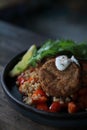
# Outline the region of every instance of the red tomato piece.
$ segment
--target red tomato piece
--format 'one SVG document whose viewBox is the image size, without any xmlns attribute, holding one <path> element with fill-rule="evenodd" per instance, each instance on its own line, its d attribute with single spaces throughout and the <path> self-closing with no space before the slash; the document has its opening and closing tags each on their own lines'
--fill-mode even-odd
<svg viewBox="0 0 87 130">
<path fill-rule="evenodd" d="M 29 77 L 28 82 L 30 82 L 35 79 L 31 77 Z"/>
<path fill-rule="evenodd" d="M 43 90 L 41 89 L 37 89 L 39 90 L 34 91 L 32 97 L 33 103 L 37 104 L 40 103 L 45 103 L 47 101 L 47 97 Z"/>
<path fill-rule="evenodd" d="M 41 89 L 38 89 L 32 93 L 37 95 L 38 95 L 38 94 L 42 96 L 46 96 L 45 92 Z"/>
<path fill-rule="evenodd" d="M 49 106 L 49 111 L 52 112 L 59 112 L 61 109 L 61 104 L 57 101 L 54 102 L 53 101 L 50 107 Z"/>
<path fill-rule="evenodd" d="M 39 103 L 43 103 L 47 101 L 47 97 L 43 96 L 39 96 L 35 94 L 33 94 L 32 97 L 33 103 L 38 104 Z"/>
<path fill-rule="evenodd" d="M 24 83 L 25 79 L 24 78 L 20 76 L 20 78 L 19 76 L 17 80 L 20 85 Z"/>
<path fill-rule="evenodd" d="M 73 102 L 69 102 L 68 105 L 68 111 L 69 113 L 73 113 L 77 112 L 77 105 Z"/>
</svg>

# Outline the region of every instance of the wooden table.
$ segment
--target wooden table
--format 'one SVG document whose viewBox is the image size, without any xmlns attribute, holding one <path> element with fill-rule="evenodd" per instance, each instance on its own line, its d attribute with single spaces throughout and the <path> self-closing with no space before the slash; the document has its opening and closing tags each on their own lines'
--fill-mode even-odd
<svg viewBox="0 0 87 130">
<path fill-rule="evenodd" d="M 21 29 L 17 27 L 13 27 L 13 26 L 6 23 L 0 22 L 0 75 L 5 65 L 17 54 L 26 49 L 28 49 L 31 44 L 35 44 L 39 45 L 40 44 L 48 38 L 44 37 L 43 37 L 33 33 L 27 30 Z M 11 107 L 1 87 L 1 83 L 0 86 L 0 130 L 58 130 L 58 128 L 54 128 L 49 126 L 42 125 L 35 122 L 34 122 L 28 118 L 27 118 L 23 116 Z M 80 127 L 79 129 L 81 129 Z M 87 129 L 86 127 L 85 129 Z"/>
</svg>

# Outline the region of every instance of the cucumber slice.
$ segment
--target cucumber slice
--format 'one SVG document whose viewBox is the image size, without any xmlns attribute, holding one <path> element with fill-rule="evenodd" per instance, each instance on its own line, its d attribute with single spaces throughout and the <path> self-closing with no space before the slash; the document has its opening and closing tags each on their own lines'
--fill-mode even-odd
<svg viewBox="0 0 87 130">
<path fill-rule="evenodd" d="M 10 72 L 10 76 L 13 77 L 18 75 L 24 71 L 29 65 L 29 61 L 35 53 L 36 51 L 37 50 L 35 45 L 32 45 L 24 55 L 22 58 L 14 67 Z"/>
</svg>

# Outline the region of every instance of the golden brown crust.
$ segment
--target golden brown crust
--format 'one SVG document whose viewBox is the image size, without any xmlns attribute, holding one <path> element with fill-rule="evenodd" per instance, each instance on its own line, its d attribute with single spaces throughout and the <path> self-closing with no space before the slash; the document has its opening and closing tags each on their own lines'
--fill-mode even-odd
<svg viewBox="0 0 87 130">
<path fill-rule="evenodd" d="M 60 71 L 56 68 L 55 63 L 55 59 L 51 59 L 45 63 L 41 68 L 39 72 L 39 77 L 42 84 L 42 89 L 51 96 L 57 96 L 55 97 L 62 96 L 67 96 L 74 93 L 75 92 L 80 88 L 80 67 L 75 64 L 76 63 L 71 63 L 69 67 L 65 70 L 64 71 Z"/>
</svg>

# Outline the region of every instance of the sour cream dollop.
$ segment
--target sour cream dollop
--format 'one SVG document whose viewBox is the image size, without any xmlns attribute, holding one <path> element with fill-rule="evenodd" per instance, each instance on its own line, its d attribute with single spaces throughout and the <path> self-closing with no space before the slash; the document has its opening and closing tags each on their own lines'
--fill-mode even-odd
<svg viewBox="0 0 87 130">
<path fill-rule="evenodd" d="M 55 63 L 55 64 L 58 70 L 62 71 L 66 69 L 72 62 L 77 63 L 75 64 L 79 65 L 79 63 L 77 59 L 73 56 L 70 58 L 69 59 L 66 55 L 62 55 L 57 57 L 56 56 Z"/>
</svg>

